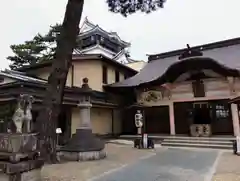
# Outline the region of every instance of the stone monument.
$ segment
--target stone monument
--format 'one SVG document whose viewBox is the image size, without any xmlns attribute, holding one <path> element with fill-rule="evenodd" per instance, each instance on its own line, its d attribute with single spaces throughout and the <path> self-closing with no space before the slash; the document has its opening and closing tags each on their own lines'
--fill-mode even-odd
<svg viewBox="0 0 240 181">
<path fill-rule="evenodd" d="M 79 106 L 78 104 L 79 110 L 79 126 L 76 131 L 76 132 L 65 146 L 61 148 L 59 155 L 60 157 L 61 158 L 73 161 L 79 161 L 96 160 L 101 159 L 106 157 L 106 152 L 104 151 L 105 145 L 105 143 L 94 135 L 92 132 L 91 124 L 90 109 L 92 107 L 91 100 L 91 95 L 92 91 L 88 84 L 88 79 L 84 77 L 82 86 L 83 92 L 79 93 L 81 94 L 81 98 L 79 101 Z"/>
<path fill-rule="evenodd" d="M 137 132 L 138 136 L 134 141 L 134 147 L 137 148 L 141 149 L 144 148 L 154 148 L 154 143 L 152 139 L 148 137 L 148 134 L 144 133 L 142 133 L 143 121 L 143 115 L 140 110 L 137 110 L 137 111 L 135 115 L 135 125 L 137 129 Z"/>
<path fill-rule="evenodd" d="M 44 163 L 44 161 L 40 159 L 40 155 L 37 149 L 37 133 L 31 133 L 31 126 L 32 116 L 31 111 L 32 107 L 33 97 L 29 95 L 23 94 L 25 95 L 20 95 L 15 113 L 14 114 L 12 120 L 16 128 L 15 131 L 10 130 L 6 133 L 0 133 L 0 181 L 41 181 L 41 169 Z"/>
</svg>

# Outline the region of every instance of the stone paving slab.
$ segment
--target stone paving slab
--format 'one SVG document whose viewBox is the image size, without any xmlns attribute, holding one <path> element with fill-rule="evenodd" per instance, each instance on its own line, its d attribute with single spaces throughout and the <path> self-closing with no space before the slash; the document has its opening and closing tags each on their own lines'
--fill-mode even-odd
<svg viewBox="0 0 240 181">
<path fill-rule="evenodd" d="M 211 171 L 218 156 L 219 152 L 210 150 L 206 151 L 206 150 L 202 151 L 192 150 L 176 149 L 172 148 L 162 152 L 157 152 L 157 154 L 149 158 L 143 159 L 145 160 L 140 160 L 133 164 L 125 167 L 117 171 L 103 176 L 99 178 L 94 179 L 94 181 L 204 181 L 208 181 L 209 178 L 211 178 Z"/>
<path fill-rule="evenodd" d="M 218 163 L 218 165 L 216 169 L 216 171 L 213 178 L 212 177 L 212 181 L 240 181 L 240 156 L 237 156 L 235 155 L 231 152 L 227 152 L 223 153 Z"/>
<path fill-rule="evenodd" d="M 157 151 L 153 150 L 143 150 L 135 149 L 130 146 L 125 145 L 107 144 L 106 143 L 107 158 L 102 160 L 97 161 L 81 162 L 68 162 L 60 164 L 50 165 L 45 165 L 42 171 L 42 175 L 43 181 L 86 181 L 91 178 L 113 169 L 117 169 L 131 163 L 133 163 L 141 158 L 154 154 Z"/>
</svg>

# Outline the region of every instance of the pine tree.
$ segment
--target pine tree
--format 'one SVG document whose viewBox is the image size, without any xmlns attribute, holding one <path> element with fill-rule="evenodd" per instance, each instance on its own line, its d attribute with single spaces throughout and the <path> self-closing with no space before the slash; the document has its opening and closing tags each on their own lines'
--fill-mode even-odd
<svg viewBox="0 0 240 181">
<path fill-rule="evenodd" d="M 13 69 L 20 67 L 24 65 L 30 65 L 38 63 L 40 58 L 41 51 L 42 51 L 46 48 L 38 44 L 35 41 L 31 40 L 33 41 L 27 41 L 23 44 L 16 45 L 12 45 L 10 46 L 15 55 L 16 56 L 8 56 L 7 59 L 11 61 L 10 68 Z"/>
<path fill-rule="evenodd" d="M 36 40 L 42 44 L 44 46 L 45 46 L 44 52 L 42 56 L 40 61 L 53 60 L 53 59 L 55 56 L 56 48 L 57 44 L 57 40 L 60 34 L 61 25 L 59 24 L 55 24 L 54 26 L 50 26 L 50 31 L 49 29 L 48 33 L 43 36 L 40 35 L 40 34 L 34 38 Z"/>
<path fill-rule="evenodd" d="M 56 24 L 56 25 L 50 27 L 50 29 L 48 33 L 44 35 L 38 34 L 31 40 L 29 41 L 25 41 L 23 44 L 13 45 L 10 46 L 14 54 L 14 56 L 8 56 L 7 59 L 11 61 L 10 68 L 13 69 L 19 68 L 25 65 L 30 65 L 42 62 L 48 60 L 52 60 L 55 54 L 57 37 L 59 36 L 60 32 L 61 25 L 60 24 Z"/>
</svg>

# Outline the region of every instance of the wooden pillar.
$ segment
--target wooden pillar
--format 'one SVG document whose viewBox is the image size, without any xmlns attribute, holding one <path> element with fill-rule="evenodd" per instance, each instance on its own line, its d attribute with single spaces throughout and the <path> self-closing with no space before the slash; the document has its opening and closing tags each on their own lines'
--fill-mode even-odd
<svg viewBox="0 0 240 181">
<path fill-rule="evenodd" d="M 175 125 L 174 110 L 174 106 L 173 102 L 169 104 L 169 113 L 170 127 L 170 133 L 171 135 L 175 135 Z"/>
<path fill-rule="evenodd" d="M 65 125 L 66 127 L 64 136 L 67 143 L 68 139 L 69 141 L 71 137 L 72 132 L 71 134 L 72 119 L 72 111 L 71 107 L 68 107 L 66 111 L 66 123 Z"/>
<path fill-rule="evenodd" d="M 240 135 L 239 120 L 239 115 L 238 108 L 237 104 L 232 103 L 231 106 L 232 120 L 233 124 L 234 136 L 238 136 Z"/>
</svg>

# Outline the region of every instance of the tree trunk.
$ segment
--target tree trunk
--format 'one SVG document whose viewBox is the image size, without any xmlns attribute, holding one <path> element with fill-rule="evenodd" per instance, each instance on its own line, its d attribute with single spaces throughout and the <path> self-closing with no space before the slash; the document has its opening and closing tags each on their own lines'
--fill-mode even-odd
<svg viewBox="0 0 240 181">
<path fill-rule="evenodd" d="M 79 25 L 83 9 L 84 0 L 68 0 L 65 15 L 60 33 L 59 39 L 57 41 L 56 56 L 53 62 L 50 75 L 48 78 L 48 83 L 45 97 L 42 104 L 43 108 L 40 113 L 37 119 L 38 126 L 39 132 L 39 146 L 41 153 L 42 157 L 47 161 L 52 163 L 56 163 L 57 159 L 56 154 L 56 128 L 63 98 L 65 85 L 69 68 L 71 63 L 72 57 L 72 53 L 75 46 L 76 39 L 79 32 Z"/>
</svg>

